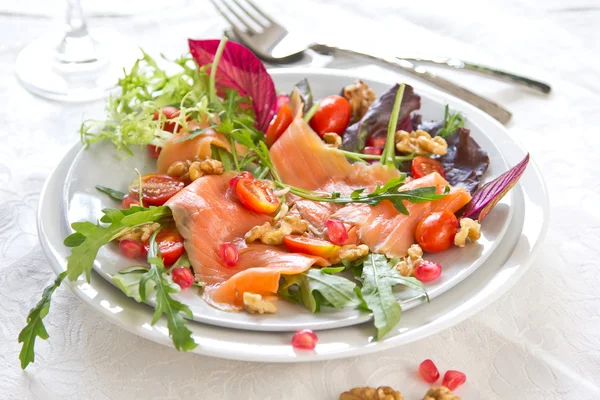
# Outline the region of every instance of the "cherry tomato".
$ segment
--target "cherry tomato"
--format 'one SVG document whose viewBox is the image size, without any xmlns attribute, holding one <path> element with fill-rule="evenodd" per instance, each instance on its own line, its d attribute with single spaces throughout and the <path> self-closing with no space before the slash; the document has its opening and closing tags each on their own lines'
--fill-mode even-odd
<svg viewBox="0 0 600 400">
<path fill-rule="evenodd" d="M 327 241 L 311 237 L 296 235 L 288 235 L 284 237 L 284 243 L 291 251 L 301 253 L 308 254 L 328 258 L 336 255 L 339 250 L 339 246 Z"/>
<path fill-rule="evenodd" d="M 326 223 L 328 237 L 331 242 L 335 244 L 340 245 L 344 244 L 347 239 L 348 241 L 348 233 L 344 224 L 340 220 L 329 219 Z"/>
<path fill-rule="evenodd" d="M 190 268 L 181 266 L 183 267 L 178 267 L 173 269 L 171 273 L 174 282 L 179 285 L 182 289 L 186 289 L 192 286 L 195 280 L 194 276 Z"/>
<path fill-rule="evenodd" d="M 383 152 L 383 147 L 374 147 L 368 146 L 364 148 L 362 152 L 364 154 L 377 155 L 381 155 Z"/>
<path fill-rule="evenodd" d="M 267 183 L 251 178 L 241 178 L 237 183 L 235 189 L 238 198 L 243 205 L 250 210 L 260 214 L 270 214 L 277 210 L 280 204 L 280 200 L 274 195 L 273 191 Z"/>
<path fill-rule="evenodd" d="M 458 229 L 458 220 L 454 214 L 447 210 L 431 213 L 419 222 L 416 229 L 416 239 L 421 248 L 425 251 L 432 253 L 442 252 L 448 249 L 453 245 L 455 236 Z"/>
<path fill-rule="evenodd" d="M 284 104 L 271 122 L 267 130 L 265 142 L 268 147 L 271 147 L 275 142 L 285 131 L 291 123 L 293 121 L 293 117 L 291 109 L 288 104 Z"/>
<path fill-rule="evenodd" d="M 441 265 L 435 262 L 430 261 L 426 260 L 422 260 L 416 265 L 415 272 L 415 277 L 422 282 L 427 282 L 432 281 L 437 279 L 441 276 L 442 270 Z"/>
<path fill-rule="evenodd" d="M 149 174 L 142 176 L 142 195 L 144 203 L 157 206 L 162 205 L 185 186 L 183 182 L 168 175 L 162 174 Z M 139 194 L 138 179 L 135 179 L 129 186 L 129 193 L 136 198 Z"/>
<path fill-rule="evenodd" d="M 439 161 L 423 156 L 416 156 L 412 161 L 412 174 L 414 178 L 420 178 L 434 172 L 438 172 L 441 176 L 445 178 L 445 173 L 444 169 L 442 165 Z"/>
<path fill-rule="evenodd" d="M 239 260 L 239 251 L 231 242 L 227 242 L 220 245 L 219 251 L 219 255 L 221 259 L 227 267 L 232 267 L 236 266 Z"/>
<path fill-rule="evenodd" d="M 321 101 L 318 109 L 311 119 L 310 121 L 310 125 L 317 134 L 322 137 L 325 133 L 332 132 L 341 135 L 345 132 L 351 117 L 352 111 L 349 103 L 347 99 L 338 95 L 333 95 L 325 98 Z"/>
<path fill-rule="evenodd" d="M 253 176 L 250 172 L 246 171 L 243 171 L 230 180 L 229 184 L 231 188 L 235 189 L 239 180 L 243 178 L 253 178 Z"/>
<path fill-rule="evenodd" d="M 165 228 L 160 230 L 156 236 L 156 242 L 161 253 L 165 265 L 169 266 L 175 263 L 183 254 L 185 250 L 184 247 L 184 240 L 177 230 L 169 228 Z M 149 250 L 149 240 L 144 243 L 146 251 L 147 253 Z"/>
<path fill-rule="evenodd" d="M 147 147 L 148 154 L 153 158 L 156 159 L 159 157 L 161 150 L 162 149 L 150 144 Z"/>
<path fill-rule="evenodd" d="M 168 120 L 164 122 L 162 128 L 163 130 L 168 132 L 175 133 L 176 127 L 178 132 L 181 127 L 177 122 L 173 121 L 168 121 L 178 117 L 179 117 L 180 113 L 179 109 L 175 107 L 163 107 L 160 112 Z M 159 120 L 159 112 L 154 110 L 153 120 Z"/>
<path fill-rule="evenodd" d="M 122 202 L 122 207 L 123 209 L 127 209 L 131 207 L 132 206 L 138 206 L 140 205 L 138 196 L 134 196 L 130 194 L 127 194 L 123 197 Z M 144 206 L 143 203 L 142 206 Z"/>
<path fill-rule="evenodd" d="M 124 239 L 119 242 L 119 246 L 121 251 L 126 257 L 131 258 L 137 258 L 146 255 L 146 251 L 144 246 L 142 242 L 136 240 Z"/>
<path fill-rule="evenodd" d="M 366 146 L 373 147 L 379 147 L 383 149 L 385 147 L 386 139 L 388 139 L 384 136 L 379 136 L 381 137 L 371 137 L 367 138 L 366 142 Z"/>
</svg>

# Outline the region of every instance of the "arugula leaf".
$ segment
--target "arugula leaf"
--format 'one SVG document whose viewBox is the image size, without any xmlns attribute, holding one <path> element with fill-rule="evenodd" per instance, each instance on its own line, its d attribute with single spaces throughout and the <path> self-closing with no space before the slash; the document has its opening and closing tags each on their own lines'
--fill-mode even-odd
<svg viewBox="0 0 600 400">
<path fill-rule="evenodd" d="M 441 129 L 437 131 L 436 136 L 439 136 L 443 138 L 446 138 L 455 132 L 459 128 L 464 127 L 464 120 L 460 112 L 451 113 L 449 109 L 448 103 L 445 107 L 445 112 L 444 117 L 443 124 Z"/>
<path fill-rule="evenodd" d="M 65 244 L 70 245 L 76 245 L 72 248 L 71 255 L 67 257 L 67 275 L 70 281 L 75 281 L 84 271 L 86 274 L 86 278 L 89 283 L 90 275 L 94 261 L 100 248 L 122 234 L 135 227 L 150 222 L 157 222 L 172 215 L 170 210 L 167 206 L 145 208 L 135 206 L 126 210 L 112 209 L 107 209 L 103 210 L 104 215 L 101 219 L 101 222 L 111 223 L 109 226 L 94 225 L 92 222 L 81 222 L 72 224 L 72 227 L 76 232 L 65 239 Z"/>
<path fill-rule="evenodd" d="M 27 324 L 21 331 L 18 337 L 18 342 L 23 344 L 19 356 L 21 363 L 21 367 L 23 370 L 31 363 L 35 361 L 35 354 L 34 349 L 36 337 L 46 340 L 49 336 L 43 323 L 43 318 L 48 314 L 50 307 L 51 297 L 55 290 L 59 287 L 66 276 L 66 270 L 58 275 L 52 284 L 44 289 L 41 300 L 37 303 L 35 307 L 31 309 L 27 317 Z"/>
<path fill-rule="evenodd" d="M 363 285 L 361 290 L 362 296 L 369 310 L 372 311 L 374 318 L 374 324 L 377 330 L 377 338 L 381 339 L 400 321 L 402 310 L 398 301 L 391 290 L 395 286 L 401 278 L 399 272 L 392 267 L 388 262 L 387 258 L 383 255 L 370 253 L 367 257 L 363 265 L 362 276 Z"/>
<path fill-rule="evenodd" d="M 99 191 L 106 194 L 110 197 L 115 200 L 122 201 L 126 194 L 120 191 L 106 187 L 100 185 L 96 185 L 95 188 Z"/>
<path fill-rule="evenodd" d="M 343 277 L 330 274 L 334 271 L 340 271 L 340 268 L 330 268 L 328 272 L 316 268 L 312 268 L 300 274 L 288 276 L 283 276 L 283 283 L 280 289 L 280 294 L 285 297 L 297 303 L 301 303 L 314 313 L 320 311 L 320 306 L 324 305 L 336 308 L 341 308 L 353 306 L 360 304 L 360 300 L 355 291 L 356 287 L 355 283 Z"/>
<path fill-rule="evenodd" d="M 171 268 L 171 270 L 175 268 L 183 266 L 186 267 L 190 268 L 191 266 L 187 252 L 184 252 L 180 258 L 175 262 Z"/>
<path fill-rule="evenodd" d="M 174 284 L 170 284 L 169 280 L 165 277 L 165 271 L 164 262 L 160 253 L 156 240 L 157 230 L 151 235 L 148 256 L 148 261 L 150 265 L 150 269 L 141 276 L 139 283 L 139 296 L 142 301 L 147 301 L 148 294 L 147 290 L 147 286 L 151 281 L 155 285 L 154 290 L 156 294 L 156 299 L 155 312 L 151 324 L 154 325 L 161 317 L 164 314 L 167 319 L 167 326 L 175 348 L 179 351 L 186 351 L 194 349 L 197 345 L 192 337 L 192 333 L 186 326 L 186 322 L 180 313 L 183 313 L 192 319 L 192 313 L 188 306 L 172 298 L 171 294 L 179 291 L 179 287 Z"/>
<path fill-rule="evenodd" d="M 143 266 L 134 266 L 120 271 L 119 273 L 111 276 L 112 280 L 123 293 L 129 297 L 134 298 L 137 302 L 141 302 L 140 291 L 140 279 L 150 268 Z M 146 291 L 150 293 L 154 290 L 155 285 L 153 281 L 148 281 L 147 284 Z"/>
<path fill-rule="evenodd" d="M 223 162 L 223 167 L 225 171 L 235 170 L 235 163 L 233 155 L 228 151 L 220 146 L 216 146 L 211 144 L 212 158 L 219 161 Z"/>
</svg>

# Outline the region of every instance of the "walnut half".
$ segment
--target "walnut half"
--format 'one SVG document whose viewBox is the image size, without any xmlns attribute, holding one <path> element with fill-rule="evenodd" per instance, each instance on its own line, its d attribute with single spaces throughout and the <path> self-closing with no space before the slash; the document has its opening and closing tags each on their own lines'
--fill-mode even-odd
<svg viewBox="0 0 600 400">
<path fill-rule="evenodd" d="M 439 387 L 433 387 L 428 390 L 423 399 L 424 400 L 462 400 L 446 387 L 441 386 Z"/>
<path fill-rule="evenodd" d="M 346 86 L 343 90 L 343 94 L 350 104 L 352 112 L 352 121 L 356 122 L 362 118 L 366 113 L 371 105 L 375 100 L 376 96 L 373 90 L 365 83 L 361 80 L 358 80 L 352 84 Z"/>
<path fill-rule="evenodd" d="M 365 256 L 369 253 L 369 247 L 363 244 L 359 245 L 351 244 L 342 246 L 341 246 L 337 254 L 329 261 L 333 264 L 337 264 L 343 260 L 350 262 L 357 260 Z"/>
<path fill-rule="evenodd" d="M 395 136 L 396 148 L 399 152 L 408 154 L 413 153 L 424 155 L 433 154 L 442 156 L 447 153 L 448 146 L 446 141 L 443 137 L 436 136 L 432 138 L 428 132 L 420 130 L 409 132 L 400 130 L 396 132 Z"/>
<path fill-rule="evenodd" d="M 277 312 L 277 308 L 274 304 L 267 300 L 263 299 L 261 295 L 249 292 L 244 292 L 243 297 L 244 309 L 248 312 L 252 314 L 273 314 Z"/>
<path fill-rule="evenodd" d="M 196 156 L 193 160 L 177 161 L 170 165 L 167 171 L 168 175 L 175 177 L 187 182 L 195 180 L 205 175 L 221 175 L 224 171 L 224 167 L 221 161 L 215 160 L 210 158 L 202 159 Z"/>
<path fill-rule="evenodd" d="M 262 225 L 256 226 L 245 234 L 245 240 L 249 243 L 259 240 L 263 243 L 269 245 L 277 245 L 282 244 L 285 236 L 291 234 L 304 234 L 308 229 L 308 222 L 304 220 L 298 215 L 288 215 L 274 224 L 267 222 Z"/>
<path fill-rule="evenodd" d="M 454 242 L 456 246 L 461 247 L 465 247 L 467 238 L 472 242 L 477 241 L 481 236 L 481 231 L 480 233 L 481 226 L 478 222 L 473 220 L 469 218 L 462 218 L 460 221 L 460 228 L 455 237 Z"/>
<path fill-rule="evenodd" d="M 401 258 L 395 266 L 395 269 L 399 271 L 401 275 L 406 277 L 414 275 L 414 270 L 421 260 L 422 262 L 423 251 L 418 244 L 413 244 L 408 250 L 408 255 Z"/>
<path fill-rule="evenodd" d="M 340 395 L 339 400 L 402 400 L 404 399 L 403 395 L 399 392 L 390 387 L 386 386 L 381 386 L 376 389 L 369 387 L 360 387 L 354 388 L 349 391 L 345 392 Z"/>
</svg>

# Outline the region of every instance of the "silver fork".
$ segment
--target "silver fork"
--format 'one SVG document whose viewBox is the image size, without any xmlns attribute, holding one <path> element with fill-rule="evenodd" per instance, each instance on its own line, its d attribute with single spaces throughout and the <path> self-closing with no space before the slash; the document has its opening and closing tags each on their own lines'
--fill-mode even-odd
<svg viewBox="0 0 600 400">
<path fill-rule="evenodd" d="M 253 51 L 260 58 L 269 62 L 281 63 L 282 58 L 288 61 L 292 58 L 300 58 L 303 52 L 309 49 L 321 54 L 341 54 L 365 57 L 394 67 L 410 73 L 481 109 L 505 125 L 512 116 L 510 112 L 494 102 L 472 92 L 465 88 L 414 65 L 409 61 L 390 56 L 369 54 L 349 49 L 345 49 L 325 44 L 307 44 L 306 38 L 289 32 L 250 0 L 210 0 L 219 12 L 231 25 L 233 31 L 239 40 Z"/>
</svg>

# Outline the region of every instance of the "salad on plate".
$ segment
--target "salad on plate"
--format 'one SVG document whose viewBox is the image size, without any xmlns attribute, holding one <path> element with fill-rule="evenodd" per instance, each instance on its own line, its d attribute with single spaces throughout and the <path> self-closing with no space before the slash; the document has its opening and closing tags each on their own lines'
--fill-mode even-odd
<svg viewBox="0 0 600 400">
<path fill-rule="evenodd" d="M 135 177 L 128 187 L 95 187 L 115 201 L 114 208 L 103 209 L 100 221 L 82 221 L 71 224 L 72 232 L 63 242 L 71 251 L 66 268 L 44 292 L 38 304 L 30 311 L 25 328 L 20 333 L 22 368 L 34 361 L 35 338 L 49 338 L 42 320 L 49 312 L 51 297 L 63 280 L 89 279 L 100 247 L 117 246 L 132 266 L 112 275 L 112 281 L 123 293 L 139 302 L 153 302 L 155 309 L 153 324 L 165 315 L 174 347 L 185 352 L 197 347 L 184 317 L 193 317 L 189 307 L 172 296 L 179 291 L 193 291 L 211 306 L 228 313 L 277 314 L 277 301 L 291 301 L 316 313 L 326 309 L 356 308 L 372 313 L 377 339 L 381 339 L 400 321 L 402 308 L 393 292 L 397 285 L 427 295 L 427 283 L 439 279 L 443 267 L 426 256 L 478 241 L 483 218 L 517 182 L 527 166 L 529 157 L 487 184 L 479 185 L 490 162 L 487 154 L 470 135 L 462 115 L 447 108 L 437 121 L 424 121 L 418 112 L 421 100 L 410 85 L 396 84 L 378 98 L 364 81 L 353 82 L 324 98 L 314 98 L 308 80 L 299 81 L 290 93 L 278 93 L 264 65 L 245 46 L 225 40 L 189 40 L 190 55 L 171 61 L 177 72 L 167 73 L 146 53 L 118 83 L 121 92 L 108 100 L 106 120 L 83 121 L 80 132 L 85 148 L 108 141 L 123 158 L 142 150 L 157 161 L 155 171 L 130 171 Z M 292 346 L 312 350 L 318 336 L 305 329 L 294 334 Z"/>
</svg>

